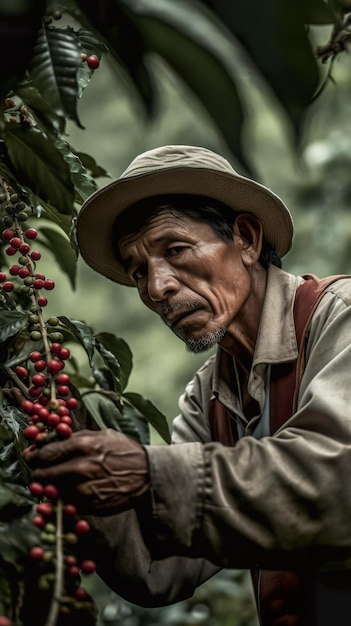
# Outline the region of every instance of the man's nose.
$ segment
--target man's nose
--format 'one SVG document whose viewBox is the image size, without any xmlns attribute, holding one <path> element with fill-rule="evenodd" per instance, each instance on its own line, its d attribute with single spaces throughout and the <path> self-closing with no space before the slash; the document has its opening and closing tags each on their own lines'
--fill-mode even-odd
<svg viewBox="0 0 351 626">
<path fill-rule="evenodd" d="M 148 297 L 154 302 L 161 302 L 178 290 L 179 284 L 174 272 L 167 264 L 158 264 L 154 266 L 150 265 L 148 269 Z"/>
</svg>

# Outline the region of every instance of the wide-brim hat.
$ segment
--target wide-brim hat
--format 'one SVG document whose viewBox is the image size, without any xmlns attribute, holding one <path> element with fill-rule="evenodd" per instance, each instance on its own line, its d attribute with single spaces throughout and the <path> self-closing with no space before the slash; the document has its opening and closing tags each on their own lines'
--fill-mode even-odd
<svg viewBox="0 0 351 626">
<path fill-rule="evenodd" d="M 252 213 L 262 222 L 265 240 L 272 245 L 280 258 L 287 253 L 291 246 L 293 234 L 293 224 L 291 214 L 281 199 L 268 188 L 253 180 L 237 173 L 225 158 L 203 147 L 180 145 L 168 145 L 150 150 L 137 156 L 119 178 L 94 192 L 84 203 L 77 219 L 77 239 L 82 257 L 90 267 L 112 280 L 125 285 L 134 285 L 116 258 L 113 250 L 112 233 L 114 224 L 119 215 L 136 202 L 149 197 L 167 194 L 189 194 L 208 197 L 223 203 L 237 212 Z"/>
</svg>

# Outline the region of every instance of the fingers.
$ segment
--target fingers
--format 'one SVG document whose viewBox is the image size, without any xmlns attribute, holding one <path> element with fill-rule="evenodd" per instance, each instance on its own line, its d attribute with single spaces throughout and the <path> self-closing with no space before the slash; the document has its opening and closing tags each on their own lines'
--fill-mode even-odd
<svg viewBox="0 0 351 626">
<path fill-rule="evenodd" d="M 84 430 L 73 433 L 69 438 L 61 441 L 56 441 L 27 453 L 26 459 L 29 465 L 34 468 L 39 467 L 44 467 L 50 465 L 55 465 L 63 463 L 69 459 L 82 456 L 91 456 L 97 453 L 101 447 L 105 445 L 106 440 L 110 441 L 111 433 L 118 436 L 120 434 L 108 429 L 104 431 L 94 431 Z"/>
</svg>

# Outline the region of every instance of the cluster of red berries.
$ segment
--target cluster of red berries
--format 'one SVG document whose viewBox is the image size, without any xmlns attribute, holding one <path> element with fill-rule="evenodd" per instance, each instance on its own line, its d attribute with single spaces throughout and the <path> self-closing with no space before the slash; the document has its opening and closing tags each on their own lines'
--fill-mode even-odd
<svg viewBox="0 0 351 626">
<path fill-rule="evenodd" d="M 89 55 L 85 53 L 81 54 L 82 61 L 87 63 L 88 67 L 93 70 L 95 70 L 99 67 L 100 63 L 100 59 L 95 55 Z"/>
<path fill-rule="evenodd" d="M 56 502 L 59 496 L 56 486 L 52 484 L 43 485 L 38 482 L 32 482 L 29 486 L 30 492 L 41 500 L 36 507 L 36 512 L 33 518 L 33 524 L 41 530 L 41 544 L 32 547 L 30 551 L 30 557 L 35 561 L 42 564 L 44 571 L 39 580 L 39 585 L 43 591 L 47 589 L 52 585 L 52 576 L 50 570 L 45 572 L 45 566 L 51 563 L 54 557 L 52 546 L 56 541 Z M 66 588 L 76 599 L 81 601 L 88 599 L 88 594 L 80 584 L 80 574 L 92 574 L 96 569 L 96 563 L 91 559 L 85 559 L 79 560 L 73 552 L 74 546 L 79 542 L 79 538 L 90 532 L 90 524 L 84 519 L 78 518 L 75 504 L 65 504 L 63 508 L 64 520 L 63 548 L 64 552 L 64 569 Z"/>
</svg>

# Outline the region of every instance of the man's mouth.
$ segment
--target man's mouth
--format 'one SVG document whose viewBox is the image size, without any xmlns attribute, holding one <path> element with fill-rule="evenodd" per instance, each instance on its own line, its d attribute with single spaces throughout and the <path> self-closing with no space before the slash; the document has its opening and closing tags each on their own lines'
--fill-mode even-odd
<svg viewBox="0 0 351 626">
<path fill-rule="evenodd" d="M 201 308 L 198 304 L 192 303 L 186 306 L 182 305 L 165 305 L 162 310 L 162 318 L 166 324 L 168 326 L 172 329 L 179 325 L 181 323 L 187 318 L 198 312 Z"/>
</svg>

